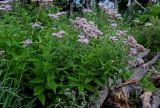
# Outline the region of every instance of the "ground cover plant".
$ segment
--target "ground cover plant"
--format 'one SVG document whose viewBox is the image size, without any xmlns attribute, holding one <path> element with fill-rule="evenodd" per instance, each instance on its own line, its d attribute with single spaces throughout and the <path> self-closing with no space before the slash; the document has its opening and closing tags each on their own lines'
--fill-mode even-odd
<svg viewBox="0 0 160 108">
<path fill-rule="evenodd" d="M 123 19 L 119 13 L 106 9 L 103 4 L 99 4 L 99 10 L 96 9 L 83 11 L 83 14 L 75 13 L 69 17 L 66 12 L 62 12 L 60 8 L 54 6 L 46 7 L 42 5 L 36 6 L 34 4 L 25 6 L 18 2 L 13 4 L 9 9 L 0 10 L 0 63 L 0 77 L 2 77 L 0 88 L 1 95 L 0 96 L 0 104 L 3 108 L 14 107 L 22 107 L 29 108 L 33 107 L 62 108 L 87 108 L 91 103 L 96 101 L 96 97 L 100 94 L 98 91 L 102 90 L 108 79 L 113 79 L 114 85 L 118 84 L 116 79 L 127 80 L 132 73 L 132 69 L 144 64 L 145 60 L 138 55 L 139 53 L 149 51 L 138 43 L 131 34 L 129 25 L 125 25 Z M 141 81 L 143 86 L 147 88 L 148 86 L 152 84 L 148 77 Z M 152 46 L 149 42 L 152 39 L 148 39 L 147 49 Z M 154 85 L 148 90 L 155 90 Z M 154 42 L 155 47 L 159 50 Z"/>
</svg>

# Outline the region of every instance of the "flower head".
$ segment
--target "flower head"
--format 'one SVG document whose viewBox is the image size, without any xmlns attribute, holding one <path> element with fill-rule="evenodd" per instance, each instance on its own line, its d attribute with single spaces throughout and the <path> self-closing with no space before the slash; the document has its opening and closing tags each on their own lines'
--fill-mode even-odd
<svg viewBox="0 0 160 108">
<path fill-rule="evenodd" d="M 150 23 L 147 22 L 144 26 L 148 27 L 153 25 L 154 24 Z"/>
<path fill-rule="evenodd" d="M 66 14 L 66 12 L 59 12 L 55 14 L 48 14 L 49 17 L 53 19 L 57 19 L 62 16 Z"/>
<path fill-rule="evenodd" d="M 65 34 L 65 31 L 62 30 L 56 33 L 52 33 L 51 35 L 56 37 L 59 38 L 63 38 Z"/>
<path fill-rule="evenodd" d="M 83 9 L 82 11 L 85 13 L 89 13 L 94 12 L 90 9 Z"/>
<path fill-rule="evenodd" d="M 38 28 L 42 29 L 44 27 L 40 25 L 42 25 L 42 23 L 40 22 L 34 22 L 36 23 L 31 23 L 33 29 L 34 28 Z"/>
<path fill-rule="evenodd" d="M 89 38 L 87 36 L 83 35 L 79 35 L 79 37 L 78 41 L 82 43 L 88 44 L 89 42 Z"/>
<path fill-rule="evenodd" d="M 111 23 L 111 25 L 113 28 L 117 28 L 118 24 L 117 26 L 117 23 Z"/>
<path fill-rule="evenodd" d="M 28 39 L 20 43 L 23 43 L 23 47 L 26 47 L 32 44 L 33 43 L 31 39 Z"/>
<path fill-rule="evenodd" d="M 3 4 L 0 6 L 0 10 L 8 11 L 12 10 L 12 6 L 8 4 Z"/>
<path fill-rule="evenodd" d="M 0 51 L 0 55 L 4 54 L 6 52 L 2 50 Z"/>
</svg>

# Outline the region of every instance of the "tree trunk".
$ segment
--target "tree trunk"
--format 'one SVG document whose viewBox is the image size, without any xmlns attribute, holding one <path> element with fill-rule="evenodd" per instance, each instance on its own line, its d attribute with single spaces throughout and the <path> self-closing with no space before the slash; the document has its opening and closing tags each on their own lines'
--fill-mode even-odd
<svg viewBox="0 0 160 108">
<path fill-rule="evenodd" d="M 73 13 L 74 1 L 73 0 L 69 0 L 69 8 L 70 6 L 69 12 L 69 16 Z"/>
<path fill-rule="evenodd" d="M 118 10 L 118 0 L 114 0 L 114 3 L 115 7 L 114 7 L 117 12 Z"/>
<path fill-rule="evenodd" d="M 96 0 L 96 6 L 98 9 L 98 4 L 100 1 L 101 0 Z"/>
<path fill-rule="evenodd" d="M 86 9 L 90 9 L 91 5 L 90 7 L 91 3 L 91 0 L 85 0 L 85 7 Z"/>
</svg>

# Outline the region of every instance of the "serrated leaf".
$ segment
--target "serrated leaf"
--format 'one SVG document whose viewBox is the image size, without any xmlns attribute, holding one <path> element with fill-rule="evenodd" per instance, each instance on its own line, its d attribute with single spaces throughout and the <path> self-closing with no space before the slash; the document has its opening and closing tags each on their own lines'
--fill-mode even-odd
<svg viewBox="0 0 160 108">
<path fill-rule="evenodd" d="M 38 99 L 41 101 L 42 105 L 45 105 L 45 95 L 44 94 L 40 94 L 39 96 L 38 94 Z"/>
<path fill-rule="evenodd" d="M 103 86 L 102 82 L 99 80 L 97 79 L 92 80 L 98 85 L 101 86 Z"/>
<path fill-rule="evenodd" d="M 36 96 L 42 93 L 45 89 L 45 88 L 41 86 L 38 86 L 34 88 L 34 96 Z"/>
</svg>

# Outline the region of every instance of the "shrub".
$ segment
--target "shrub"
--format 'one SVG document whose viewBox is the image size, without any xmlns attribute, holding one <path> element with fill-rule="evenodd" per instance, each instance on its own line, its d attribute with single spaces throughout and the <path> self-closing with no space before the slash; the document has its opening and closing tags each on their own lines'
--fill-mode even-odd
<svg viewBox="0 0 160 108">
<path fill-rule="evenodd" d="M 148 10 L 144 12 L 143 13 L 138 15 L 136 19 L 144 23 L 148 21 L 153 17 L 157 17 L 160 18 L 160 5 L 159 4 L 155 4 L 157 5 L 154 5 L 150 7 L 148 7 Z"/>
<path fill-rule="evenodd" d="M 150 49 L 154 52 L 159 51 L 160 49 L 159 47 L 160 43 L 160 34 L 159 36 L 160 32 L 160 28 L 159 23 L 160 25 L 160 19 L 159 19 L 156 17 L 152 17 L 149 21 L 144 24 L 144 26 L 142 26 L 136 27 L 142 31 L 137 31 L 140 33 L 137 33 L 137 37 L 138 41 L 146 47 Z"/>
<path fill-rule="evenodd" d="M 123 43 L 112 43 L 107 35 L 96 39 L 91 39 L 89 44 L 83 44 L 77 41 L 79 33 L 74 27 L 68 20 L 66 16 L 61 17 L 56 20 L 51 20 L 45 12 L 47 11 L 40 11 L 39 17 L 35 16 L 30 18 L 31 14 L 38 12 L 38 10 L 33 11 L 33 13 L 29 11 L 19 9 L 18 13 L 10 12 L 10 14 L 5 14 L 7 18 L 2 19 L 0 28 L 3 28 L 5 24 L 5 29 L 1 29 L 0 35 L 2 36 L 0 40 L 0 48 L 5 51 L 4 62 L 5 63 L 3 67 L 4 69 L 8 67 L 8 71 L 10 76 L 16 80 L 12 83 L 15 85 L 20 85 L 21 88 L 24 88 L 23 93 L 32 97 L 37 97 L 46 108 L 47 106 L 54 107 L 60 105 L 64 105 L 60 102 L 68 104 L 66 106 L 78 105 L 85 106 L 88 104 L 87 102 L 91 101 L 91 97 L 96 95 L 95 91 L 100 90 L 103 85 L 108 77 L 115 78 L 120 77 L 121 71 L 125 71 L 124 68 L 126 64 L 125 57 L 125 50 L 121 47 Z M 63 36 L 60 38 L 50 35 L 53 33 L 58 33 L 63 29 Z M 31 22 L 33 25 L 35 20 L 38 20 L 36 24 L 41 24 L 36 28 L 32 29 Z M 106 24 L 102 22 L 104 24 L 98 24 L 101 26 L 106 27 Z M 38 99 L 35 104 L 39 105 Z M 66 93 L 72 94 L 68 96 Z M 11 14 L 14 17 L 10 17 Z M 96 20 L 98 23 L 98 17 Z M 72 95 L 75 98 L 71 98 Z M 103 28 L 104 30 L 107 28 Z"/>
</svg>

